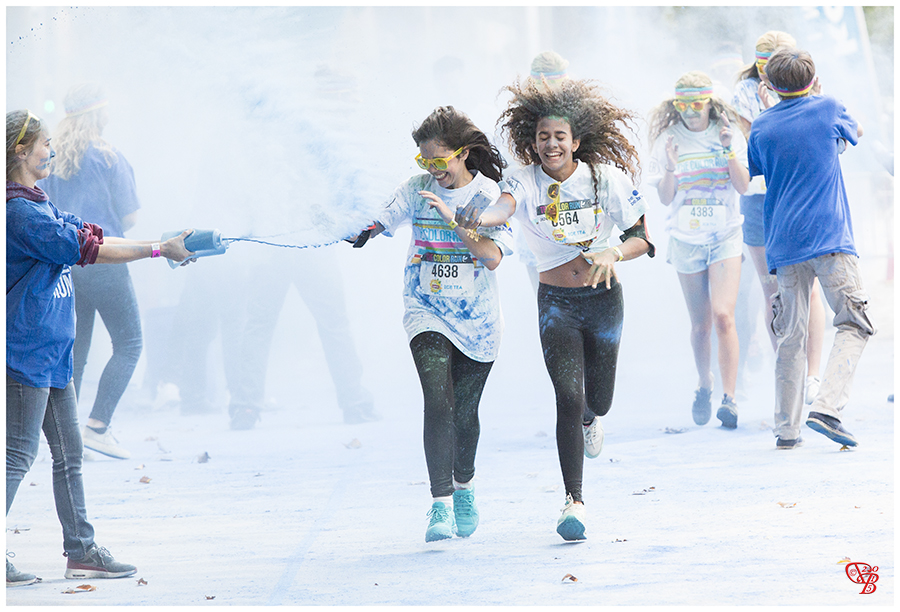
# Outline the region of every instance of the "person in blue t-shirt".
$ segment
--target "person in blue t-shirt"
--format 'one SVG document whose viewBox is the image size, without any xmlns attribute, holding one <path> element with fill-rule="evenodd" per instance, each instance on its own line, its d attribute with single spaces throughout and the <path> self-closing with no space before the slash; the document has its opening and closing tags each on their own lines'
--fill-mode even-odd
<svg viewBox="0 0 900 612">
<path fill-rule="evenodd" d="M 191 229 L 162 243 L 103 236 L 102 228 L 56 208 L 36 183 L 49 175 L 53 153 L 43 122 L 25 109 L 6 113 L 7 172 L 6 265 L 6 390 L 6 506 L 7 516 L 21 482 L 38 454 L 41 430 L 45 434 L 52 458 L 54 499 L 63 534 L 64 554 L 68 557 L 66 579 L 111 578 L 134 575 L 136 567 L 116 561 L 109 552 L 94 542 L 94 529 L 87 519 L 81 471 L 83 448 L 78 428 L 73 373 L 72 347 L 75 335 L 75 311 L 70 266 L 100 263 L 123 263 L 144 258 L 161 256 L 180 262 L 192 257 L 183 244 Z M 17 570 L 7 559 L 7 587 L 36 583 L 36 576 Z"/>
<path fill-rule="evenodd" d="M 812 283 L 817 276 L 827 300 L 835 314 L 834 323 L 837 331 L 818 395 L 812 405 L 806 423 L 812 429 L 845 446 L 857 446 L 856 438 L 842 427 L 840 416 L 848 401 L 853 374 L 867 339 L 876 332 L 866 313 L 868 297 L 863 288 L 858 269 L 849 206 L 838 156 L 848 142 L 855 146 L 863 132 L 841 102 L 829 96 L 809 95 L 816 85 L 815 64 L 807 51 L 784 47 L 771 55 L 766 66 L 766 75 L 782 102 L 762 112 L 752 125 L 748 143 L 748 157 L 751 176 L 764 175 L 767 186 L 764 208 L 765 251 L 769 272 L 777 275 L 778 291 L 773 298 L 773 329 L 777 337 L 775 430 L 777 449 L 791 449 L 801 444 L 800 425 L 803 403 L 809 300 Z"/>
<path fill-rule="evenodd" d="M 103 227 L 105 236 L 124 237 L 124 233 L 134 225 L 139 204 L 132 167 L 120 152 L 102 138 L 102 133 L 109 119 L 108 102 L 101 87 L 93 82 L 72 87 L 65 97 L 66 116 L 61 120 L 54 135 L 56 154 L 51 175 L 38 183 L 57 206 L 87 221 Z M 113 414 L 132 377 L 143 347 L 140 314 L 132 281 L 126 264 L 119 265 L 74 267 L 71 274 L 75 294 L 76 332 L 74 348 L 74 383 L 77 398 L 81 398 L 82 380 L 91 346 L 95 317 L 98 312 L 112 342 L 112 354 L 102 372 L 91 412 L 82 434 L 84 447 L 117 459 L 129 459 L 130 453 L 121 447 L 109 428 Z"/>
</svg>

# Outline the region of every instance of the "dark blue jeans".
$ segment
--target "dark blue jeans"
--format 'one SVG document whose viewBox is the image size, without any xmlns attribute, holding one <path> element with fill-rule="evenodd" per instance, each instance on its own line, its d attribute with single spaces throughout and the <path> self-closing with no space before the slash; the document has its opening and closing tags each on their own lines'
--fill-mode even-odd
<svg viewBox="0 0 900 612">
<path fill-rule="evenodd" d="M 559 458 L 566 491 L 577 501 L 582 501 L 582 488 L 584 449 L 582 423 L 591 421 L 595 415 L 604 416 L 611 407 L 614 389 L 618 352 L 624 314 L 624 306 L 621 286 L 617 282 L 608 290 L 602 284 L 597 287 L 569 288 L 548 285 L 541 283 L 538 292 L 539 329 L 545 363 L 555 391 L 557 414 L 556 436 Z"/>
<path fill-rule="evenodd" d="M 32 465 L 38 453 L 40 436 L 42 429 L 48 442 L 52 460 L 53 490 L 57 513 L 62 527 L 65 552 L 74 559 L 83 559 L 94 540 L 94 529 L 87 520 L 82 475 L 81 471 L 83 450 L 76 412 L 76 397 L 72 381 L 64 389 L 31 387 L 16 382 L 7 375 L 6 416 L 6 510 L 8 514 L 20 484 Z"/>
<path fill-rule="evenodd" d="M 109 425 L 115 410 L 130 381 L 142 351 L 142 336 L 140 316 L 131 278 L 125 264 L 110 265 L 72 266 L 72 278 L 75 292 L 76 336 L 73 349 L 74 365 L 74 382 L 76 394 L 80 397 L 81 383 L 91 344 L 96 312 L 100 316 L 110 336 L 113 352 L 102 373 L 90 417 Z"/>
</svg>

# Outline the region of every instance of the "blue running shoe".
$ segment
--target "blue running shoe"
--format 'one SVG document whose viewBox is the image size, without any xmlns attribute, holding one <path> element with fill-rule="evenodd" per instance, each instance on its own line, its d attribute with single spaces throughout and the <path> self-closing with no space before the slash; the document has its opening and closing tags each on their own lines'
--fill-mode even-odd
<svg viewBox="0 0 900 612">
<path fill-rule="evenodd" d="M 585 508 L 583 504 L 575 503 L 571 495 L 567 493 L 566 504 L 558 521 L 557 532 L 563 539 L 569 541 L 586 539 L 585 533 Z"/>
<path fill-rule="evenodd" d="M 456 527 L 453 512 L 442 502 L 434 502 L 431 509 L 427 514 L 430 518 L 425 538 L 426 542 L 436 541 L 451 538 Z"/>
<path fill-rule="evenodd" d="M 461 537 L 469 537 L 476 529 L 479 522 L 479 515 L 475 501 L 473 488 L 456 490 L 453 494 L 454 513 L 456 528 L 456 534 Z"/>
</svg>

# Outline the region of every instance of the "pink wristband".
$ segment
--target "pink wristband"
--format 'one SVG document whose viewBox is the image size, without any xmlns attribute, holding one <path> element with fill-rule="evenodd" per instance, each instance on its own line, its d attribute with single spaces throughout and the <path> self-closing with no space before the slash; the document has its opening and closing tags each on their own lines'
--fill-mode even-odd
<svg viewBox="0 0 900 612">
<path fill-rule="evenodd" d="M 152 243 L 151 246 L 152 253 L 151 254 L 151 258 L 158 258 L 160 255 L 160 243 Z"/>
</svg>

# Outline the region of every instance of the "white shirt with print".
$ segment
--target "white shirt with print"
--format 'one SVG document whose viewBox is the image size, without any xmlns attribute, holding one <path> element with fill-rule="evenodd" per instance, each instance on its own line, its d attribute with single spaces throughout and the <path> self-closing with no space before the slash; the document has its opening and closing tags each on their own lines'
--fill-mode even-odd
<svg viewBox="0 0 900 612">
<path fill-rule="evenodd" d="M 623 231 L 635 225 L 647 208 L 646 201 L 625 174 L 616 167 L 606 164 L 598 164 L 599 193 L 595 194 L 589 165 L 577 161 L 577 167 L 571 176 L 559 184 L 560 193 L 554 210 L 554 200 L 548 193 L 550 186 L 559 183 L 544 172 L 538 163 L 512 172 L 501 184 L 502 191 L 511 195 L 516 201 L 516 217 L 520 222 L 528 245 L 536 256 L 538 272 L 551 270 L 576 258 L 584 251 L 599 252 L 609 247 L 609 238 L 615 226 Z"/>
<path fill-rule="evenodd" d="M 666 129 L 655 141 L 646 179 L 649 185 L 657 187 L 663 178 L 668 160 L 666 153 L 666 143 L 670 135 L 674 136 L 674 141 L 678 146 L 678 159 L 675 170 L 677 189 L 673 200 L 668 207 L 667 229 L 671 236 L 689 244 L 702 245 L 711 244 L 731 238 L 741 229 L 743 218 L 740 212 L 738 195 L 731 182 L 727 158 L 718 136 L 721 127 L 716 123 L 711 123 L 705 131 L 695 132 L 689 130 L 680 122 Z M 733 126 L 732 148 L 739 162 L 747 168 L 747 147 L 745 138 L 737 126 Z"/>
<path fill-rule="evenodd" d="M 489 205 L 501 195 L 496 182 L 476 172 L 470 184 L 457 189 L 444 189 L 429 173 L 414 176 L 399 186 L 376 220 L 385 228 L 385 234 L 391 236 L 401 225 L 412 224 L 412 236 L 404 272 L 404 312 L 403 324 L 410 340 L 418 334 L 428 331 L 441 333 L 469 358 L 482 362 L 494 361 L 498 355 L 503 325 L 496 274 L 474 257 L 459 237 L 418 192 L 426 189 L 441 198 L 451 210 L 462 208 L 480 194 Z M 478 234 L 495 241 L 505 258 L 513 252 L 512 229 L 507 225 L 494 228 L 478 228 Z"/>
</svg>

